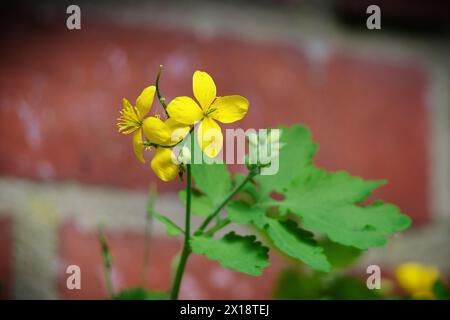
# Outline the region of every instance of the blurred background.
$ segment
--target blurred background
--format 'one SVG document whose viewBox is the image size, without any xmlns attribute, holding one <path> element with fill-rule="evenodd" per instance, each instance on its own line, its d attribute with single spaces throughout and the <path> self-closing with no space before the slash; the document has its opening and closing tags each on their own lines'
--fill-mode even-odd
<svg viewBox="0 0 450 320">
<path fill-rule="evenodd" d="M 390 182 L 373 196 L 396 204 L 415 221 L 412 229 L 392 238 L 388 246 L 365 253 L 351 269 L 351 273 L 364 275 L 368 264 L 381 265 L 383 276 L 390 277 L 395 266 L 407 260 L 437 266 L 445 276 L 450 273 L 450 111 L 450 7 L 448 1 L 274 0 L 256 1 L 180 1 L 2 1 L 0 23 L 0 242 L 0 297 L 18 299 L 97 299 L 107 297 L 96 230 L 101 225 L 105 229 L 113 258 L 113 284 L 116 289 L 144 284 L 151 289 L 167 290 L 170 284 L 171 260 L 181 247 L 181 241 L 166 236 L 160 223 L 152 226 L 148 275 L 143 278 L 145 208 L 149 184 L 156 184 L 158 192 L 156 209 L 182 224 L 183 208 L 176 192 L 182 188 L 181 182 L 159 182 L 148 166 L 140 164 L 133 156 L 130 137 L 117 133 L 116 124 L 123 96 L 133 102 L 143 88 L 153 83 L 159 64 L 165 65 L 160 84 L 167 101 L 178 95 L 192 95 L 191 78 L 194 70 L 206 70 L 215 79 L 219 95 L 240 94 L 250 99 L 249 112 L 244 120 L 226 127 L 260 128 L 301 123 L 309 127 L 320 148 L 316 160 L 317 164 L 330 170 L 343 169 L 367 179 L 386 179 Z M 259 278 L 238 274 L 200 257 L 191 257 L 181 291 L 181 298 L 220 298 L 227 299 L 272 298 L 281 271 L 293 262 L 275 254 L 271 258 L 273 265 Z M 81 8 L 81 30 L 70 30 L 66 27 L 67 7 L 75 3 Z M 81 290 L 68 290 L 66 268 L 70 265 L 79 265 L 82 273 Z M 381 9 L 381 30 L 368 30 L 366 7 L 376 3 Z"/>
</svg>

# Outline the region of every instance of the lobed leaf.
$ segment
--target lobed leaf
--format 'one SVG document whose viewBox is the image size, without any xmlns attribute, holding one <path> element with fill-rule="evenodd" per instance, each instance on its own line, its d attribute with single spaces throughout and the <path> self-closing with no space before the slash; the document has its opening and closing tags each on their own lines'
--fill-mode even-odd
<svg viewBox="0 0 450 320">
<path fill-rule="evenodd" d="M 262 209 L 256 206 L 251 206 L 243 201 L 231 202 L 227 207 L 228 217 L 232 222 L 240 224 L 253 224 L 266 233 L 276 247 L 286 254 L 305 263 L 318 270 L 326 272 L 330 270 L 330 265 L 321 247 L 313 240 L 313 234 L 299 228 L 295 222 L 291 220 L 283 222 L 273 218 L 268 217 Z"/>
<path fill-rule="evenodd" d="M 264 247 L 260 242 L 257 242 L 255 236 L 241 236 L 231 232 L 220 239 L 216 239 L 202 235 L 196 235 L 191 239 L 190 244 L 193 252 L 207 257 L 212 260 L 219 262 L 223 267 L 245 273 L 251 275 L 258 276 L 262 274 L 264 268 L 270 265 L 268 258 L 268 248 Z"/>
<path fill-rule="evenodd" d="M 267 218 L 267 223 L 266 230 L 267 234 L 273 242 L 275 246 L 288 255 L 302 261 L 318 271 L 329 272 L 331 268 L 330 264 L 325 256 L 323 248 L 319 246 L 313 238 L 313 234 L 298 227 L 294 221 L 290 220 L 283 222 L 271 218 Z"/>
<path fill-rule="evenodd" d="M 280 151 L 280 171 L 274 176 L 260 176 L 257 180 L 262 190 L 267 194 L 267 190 L 280 192 L 285 198 L 280 201 L 273 200 L 257 204 L 264 210 L 275 205 L 279 206 L 281 214 L 292 213 L 299 217 L 302 225 L 309 230 L 327 235 L 332 241 L 361 249 L 385 245 L 386 237 L 394 233 L 408 228 L 411 222 L 408 216 L 402 214 L 396 206 L 378 201 L 366 206 L 360 205 L 376 188 L 384 184 L 384 181 L 366 181 L 358 177 L 354 177 L 345 172 L 336 172 L 330 173 L 315 167 L 312 160 L 316 147 L 312 142 L 309 131 L 303 127 L 296 125 L 290 128 L 283 128 L 282 141 L 285 145 Z"/>
<path fill-rule="evenodd" d="M 220 164 L 216 163 L 212 164 L 203 163 L 201 164 L 192 164 L 192 173 L 195 183 L 196 188 L 206 195 L 210 200 L 212 205 L 215 206 L 221 203 L 225 196 L 232 188 L 232 183 L 230 173 L 227 168 L 225 164 Z"/>
</svg>

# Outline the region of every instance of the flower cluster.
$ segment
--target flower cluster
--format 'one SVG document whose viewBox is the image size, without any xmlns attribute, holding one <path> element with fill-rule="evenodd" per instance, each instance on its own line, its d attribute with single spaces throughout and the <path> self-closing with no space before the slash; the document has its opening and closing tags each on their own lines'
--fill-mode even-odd
<svg viewBox="0 0 450 320">
<path fill-rule="evenodd" d="M 276 163 L 276 167 L 278 164 L 280 149 L 286 144 L 280 142 L 281 136 L 281 129 L 270 129 L 268 130 L 264 129 L 257 132 L 250 132 L 246 134 L 249 147 L 249 152 L 246 158 L 246 165 L 249 170 L 255 169 L 260 170 L 261 175 L 270 174 L 272 164 Z"/>
<path fill-rule="evenodd" d="M 247 137 L 249 144 L 249 163 L 254 164 L 266 165 L 268 164 L 279 156 L 279 150 L 285 145 L 282 143 L 280 143 L 281 133 L 280 129 L 272 129 L 266 135 L 266 130 L 262 131 L 258 134 L 254 132 L 247 133 Z"/>
<path fill-rule="evenodd" d="M 207 72 L 197 71 L 193 75 L 193 92 L 195 99 L 185 96 L 176 97 L 166 106 L 164 105 L 167 117 L 163 121 L 159 115 L 148 116 L 152 106 L 155 94 L 159 88 L 155 86 L 150 86 L 144 89 L 138 97 L 134 106 L 126 99 L 123 99 L 123 108 L 118 119 L 119 132 L 126 134 L 133 134 L 132 142 L 135 155 L 141 162 L 145 162 L 143 151 L 155 148 L 154 156 L 151 162 L 151 167 L 157 176 L 164 181 L 170 181 L 178 175 L 183 164 L 190 160 L 190 150 L 185 148 L 177 156 L 173 152 L 173 148 L 183 140 L 197 126 L 197 138 L 199 146 L 208 157 L 214 158 L 220 153 L 223 143 L 223 135 L 220 127 L 216 121 L 223 123 L 230 123 L 240 120 L 246 115 L 249 103 L 247 99 L 239 95 L 223 96 L 217 96 L 215 82 Z"/>
</svg>

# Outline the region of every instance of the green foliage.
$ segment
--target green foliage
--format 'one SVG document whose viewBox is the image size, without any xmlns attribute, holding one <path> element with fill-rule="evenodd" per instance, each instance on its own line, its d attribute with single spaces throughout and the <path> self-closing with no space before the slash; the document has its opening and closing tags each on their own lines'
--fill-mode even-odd
<svg viewBox="0 0 450 320">
<path fill-rule="evenodd" d="M 243 201 L 234 201 L 229 203 L 227 207 L 228 217 L 232 222 L 239 224 L 254 224 L 261 228 L 263 228 L 265 224 L 267 218 L 264 212 L 258 207 L 249 205 L 249 204 Z"/>
<path fill-rule="evenodd" d="M 112 298 L 115 300 L 166 300 L 168 299 L 168 295 L 166 293 L 149 291 L 144 288 L 140 287 L 137 287 L 133 288 L 128 288 L 121 291 Z"/>
<path fill-rule="evenodd" d="M 176 258 L 177 268 L 170 298 L 177 298 L 179 286 L 187 258 L 191 252 L 203 255 L 229 269 L 255 276 L 261 275 L 265 267 L 269 266 L 269 249 L 253 235 L 241 236 L 232 231 L 221 237 L 214 236 L 218 231 L 233 224 L 246 225 L 272 247 L 287 256 L 304 263 L 313 270 L 302 268 L 301 272 L 290 270 L 283 271 L 274 296 L 283 299 L 377 299 L 383 294 L 379 291 L 369 290 L 363 281 L 337 272 L 330 271 L 349 266 L 368 248 L 385 245 L 389 236 L 410 227 L 411 221 L 397 207 L 379 200 L 367 204 L 367 198 L 386 181 L 367 181 L 343 171 L 329 172 L 314 165 L 313 159 L 318 147 L 312 141 L 309 130 L 297 124 L 288 128 L 282 128 L 279 170 L 275 175 L 260 175 L 262 166 L 247 164 L 249 171 L 247 176 L 238 173 L 232 177 L 225 164 L 192 164 L 187 167 L 188 179 L 191 171 L 196 187 L 191 190 L 191 212 L 199 217 L 205 218 L 197 231 L 190 231 L 190 218 L 186 216 L 186 224 L 185 245 L 181 255 Z M 144 288 L 130 288 L 113 295 L 111 276 L 111 257 L 105 238 L 100 238 L 108 290 L 113 299 L 168 299 L 168 294 L 148 291 Z M 167 217 L 153 211 L 154 199 L 149 199 L 148 217 L 153 216 L 164 225 L 169 236 L 179 236 L 185 232 Z M 448 298 L 448 292 L 441 282 L 434 285 L 434 294 L 441 299 Z M 186 189 L 179 193 L 180 200 L 186 204 Z M 198 148 L 192 154 L 202 152 Z"/>
<path fill-rule="evenodd" d="M 184 231 L 178 226 L 168 218 L 158 213 L 155 213 L 154 215 L 157 220 L 164 224 L 166 231 L 169 236 L 178 236 L 184 233 Z"/>
<path fill-rule="evenodd" d="M 368 289 L 365 282 L 359 279 L 353 277 L 347 276 L 343 276 L 337 278 L 327 289 L 326 293 L 328 298 L 332 299 L 343 300 L 371 300 L 380 299 L 381 297 L 378 290 L 375 289 L 373 290 Z"/>
<path fill-rule="evenodd" d="M 335 242 L 361 249 L 366 249 L 372 247 L 382 246 L 386 244 L 386 236 L 395 232 L 403 230 L 409 226 L 410 220 L 405 216 L 400 215 L 399 209 L 392 205 L 387 205 L 378 201 L 368 206 L 359 206 L 350 204 L 351 200 L 347 203 L 343 202 L 339 204 L 332 199 L 329 203 L 321 205 L 310 203 L 311 206 L 302 203 L 303 198 L 298 184 L 296 190 L 292 189 L 287 193 L 287 198 L 283 205 L 298 216 L 301 220 L 303 225 L 310 230 L 322 233 L 326 235 Z M 320 201 L 320 190 L 316 191 L 316 201 Z M 340 186 L 336 185 L 337 194 Z M 315 192 L 307 190 L 307 193 Z"/>
<path fill-rule="evenodd" d="M 194 178 L 196 188 L 208 197 L 213 207 L 217 206 L 223 201 L 224 197 L 230 190 L 232 186 L 231 176 L 225 164 L 214 164 L 210 165 L 206 164 L 193 164 L 192 167 L 192 174 Z"/>
<path fill-rule="evenodd" d="M 196 185 L 196 189 L 191 196 L 191 207 L 192 213 L 200 217 L 206 217 L 216 207 L 222 202 L 225 196 L 230 190 L 232 186 L 231 176 L 225 164 L 214 164 L 210 165 L 204 164 L 192 165 L 192 173 L 195 179 Z M 179 191 L 179 197 L 183 204 L 186 205 L 186 190 Z"/>
<path fill-rule="evenodd" d="M 324 248 L 326 255 L 329 261 L 333 268 L 337 269 L 338 268 L 344 268 L 349 266 L 353 263 L 360 257 L 363 252 L 360 250 L 353 247 L 344 246 L 325 239 L 325 240 L 320 241 L 320 245 Z"/>
<path fill-rule="evenodd" d="M 401 214 L 399 209 L 393 205 L 385 204 L 381 201 L 377 201 L 370 205 L 358 205 L 363 201 L 378 187 L 384 184 L 384 181 L 365 181 L 358 177 L 353 177 L 345 172 L 327 172 L 314 166 L 312 159 L 317 146 L 311 142 L 309 131 L 305 128 L 297 125 L 290 128 L 284 128 L 281 141 L 287 145 L 280 152 L 280 170 L 278 174 L 269 176 L 259 176 L 257 180 L 264 191 L 275 191 L 282 194 L 285 198 L 280 201 L 270 201 L 256 204 L 265 210 L 274 205 L 279 207 L 282 214 L 292 213 L 298 217 L 306 229 L 326 235 L 335 242 L 345 245 L 362 249 L 386 245 L 386 236 L 408 228 L 411 222 L 407 216 Z"/>
<path fill-rule="evenodd" d="M 276 284 L 274 295 L 275 299 L 288 300 L 301 300 L 322 299 L 323 293 L 322 274 L 316 272 L 307 274 L 300 275 L 297 271 L 288 269 L 282 271 Z"/>
<path fill-rule="evenodd" d="M 212 260 L 218 261 L 223 267 L 235 270 L 251 275 L 257 276 L 262 274 L 263 268 L 269 266 L 268 257 L 268 248 L 264 247 L 261 243 L 256 241 L 256 237 L 252 236 L 241 236 L 231 232 L 226 235 L 221 239 L 216 239 L 202 235 L 196 235 L 191 239 L 190 244 L 193 252 L 206 256 Z"/>
<path fill-rule="evenodd" d="M 259 208 L 254 206 L 250 206 L 243 201 L 231 202 L 227 208 L 229 219 L 233 222 L 241 224 L 248 224 L 252 223 L 258 228 L 263 231 L 277 248 L 289 256 L 303 261 L 318 270 L 325 271 L 330 271 L 330 266 L 323 252 L 323 248 L 317 245 L 312 233 L 299 228 L 296 222 L 291 220 L 285 221 L 280 221 L 274 218 L 269 217 Z"/>
<path fill-rule="evenodd" d="M 267 234 L 273 242 L 276 247 L 286 254 L 301 261 L 318 270 L 326 272 L 330 270 L 330 265 L 321 247 L 317 245 L 316 241 L 313 238 L 313 234 L 307 231 L 300 229 L 295 222 L 291 220 L 284 222 L 277 221 L 277 220 L 268 218 L 267 221 L 266 230 Z"/>
<path fill-rule="evenodd" d="M 283 253 L 308 265 L 318 271 L 328 272 L 333 268 L 342 268 L 353 262 L 364 249 L 386 245 L 387 237 L 409 227 L 411 219 L 400 213 L 399 209 L 393 205 L 378 201 L 368 204 L 364 203 L 375 189 L 383 185 L 385 181 L 367 181 L 343 171 L 329 172 L 315 166 L 313 159 L 318 146 L 312 142 L 310 131 L 298 124 L 288 128 L 282 128 L 281 142 L 284 146 L 280 149 L 279 170 L 275 175 L 258 175 L 241 189 L 238 197 L 234 197 L 225 207 L 226 217 L 231 223 L 248 225 L 255 229 L 272 245 Z M 231 233 L 220 239 L 214 238 L 214 232 L 195 235 L 191 242 L 193 252 L 206 255 L 210 259 L 217 261 L 225 267 L 254 275 L 262 274 L 263 267 L 268 265 L 266 248 L 253 237 L 243 237 Z M 242 174 L 236 174 L 233 179 L 224 164 L 196 164 L 191 166 L 196 188 L 192 198 L 192 210 L 194 214 L 204 217 L 211 215 L 230 193 L 234 185 L 238 185 L 246 179 Z M 352 286 L 355 291 L 355 284 L 343 282 L 340 286 Z M 180 197 L 184 203 L 186 194 L 182 191 Z"/>
<path fill-rule="evenodd" d="M 114 290 L 113 290 L 111 270 L 112 268 L 112 258 L 108 244 L 104 233 L 102 229 L 99 230 L 98 239 L 100 244 L 102 256 L 102 260 L 105 279 L 106 286 L 109 294 L 112 298 L 113 294 Z"/>
<path fill-rule="evenodd" d="M 212 209 L 214 206 L 211 201 L 209 197 L 201 194 L 198 192 L 193 192 L 191 195 L 191 207 L 192 213 L 200 217 L 205 217 L 209 214 L 210 214 Z M 186 190 L 183 190 L 179 192 L 179 197 L 185 206 L 186 204 Z"/>
<path fill-rule="evenodd" d="M 449 290 L 445 287 L 444 283 L 440 280 L 439 280 L 435 282 L 433 286 L 433 292 L 437 299 L 442 300 L 450 300 L 450 294 Z"/>
<path fill-rule="evenodd" d="M 372 290 L 368 289 L 364 281 L 358 278 L 340 274 L 327 274 L 315 271 L 311 272 L 307 272 L 304 270 L 287 269 L 282 271 L 275 286 L 274 295 L 275 299 L 289 299 L 293 300 L 316 299 L 347 300 L 354 300 L 358 299 L 369 300 L 382 298 L 379 290 Z"/>
</svg>

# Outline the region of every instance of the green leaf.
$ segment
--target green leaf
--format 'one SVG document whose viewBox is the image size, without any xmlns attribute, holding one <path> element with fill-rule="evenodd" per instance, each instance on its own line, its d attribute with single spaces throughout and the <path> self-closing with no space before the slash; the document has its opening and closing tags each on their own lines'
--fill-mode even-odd
<svg viewBox="0 0 450 320">
<path fill-rule="evenodd" d="M 165 225 L 166 231 L 169 236 L 178 236 L 184 233 L 184 231 L 168 218 L 160 214 L 156 213 L 155 214 L 155 218 Z"/>
<path fill-rule="evenodd" d="M 329 261 L 333 268 L 341 268 L 348 267 L 358 259 L 364 251 L 362 251 L 353 247 L 346 246 L 335 243 L 327 239 L 319 243 L 324 249 L 326 255 Z"/>
<path fill-rule="evenodd" d="M 128 288 L 121 291 L 112 298 L 115 300 L 167 300 L 169 296 L 165 293 L 161 292 L 155 292 L 149 291 L 141 287 L 137 287 L 135 288 Z"/>
<path fill-rule="evenodd" d="M 192 213 L 200 217 L 205 217 L 212 213 L 215 208 L 220 204 L 231 189 L 232 185 L 230 174 L 225 164 L 217 164 L 215 163 L 211 164 L 204 163 L 200 164 L 192 164 L 192 174 L 195 181 L 196 187 L 200 192 L 193 190 L 191 197 L 191 207 Z M 186 204 L 186 190 L 179 191 L 179 197 L 185 206 Z"/>
<path fill-rule="evenodd" d="M 376 188 L 384 184 L 384 181 L 365 181 L 358 177 L 354 177 L 345 172 L 338 172 L 330 173 L 314 166 L 312 159 L 317 146 L 312 143 L 309 131 L 303 127 L 296 125 L 290 128 L 283 128 L 281 140 L 285 145 L 280 151 L 280 171 L 274 176 L 261 176 L 257 178 L 261 191 L 267 193 L 273 191 L 281 193 L 285 198 L 280 201 L 266 198 L 267 200 L 256 204 L 265 210 L 272 206 L 279 206 L 281 213 L 293 213 L 299 217 L 303 227 L 309 230 L 327 235 L 333 241 L 345 245 L 363 249 L 376 246 L 383 246 L 386 242 L 386 237 L 394 233 L 408 228 L 411 223 L 410 218 L 400 213 L 399 209 L 393 205 L 377 201 L 369 205 L 364 206 L 360 205 Z"/>
<path fill-rule="evenodd" d="M 323 251 L 323 248 L 318 245 L 313 238 L 313 234 L 299 228 L 294 221 L 290 220 L 283 222 L 270 218 L 265 219 L 267 223 L 266 230 L 267 234 L 273 242 L 275 246 L 288 255 L 304 262 L 315 269 L 326 272 L 330 271 L 330 265 Z"/>
<path fill-rule="evenodd" d="M 347 276 L 337 277 L 333 283 L 331 283 L 326 293 L 328 298 L 332 299 L 341 300 L 375 300 L 381 298 L 379 291 L 375 290 L 371 290 L 367 288 L 366 283 L 359 279 Z"/>
<path fill-rule="evenodd" d="M 262 187 L 279 192 L 283 192 L 291 183 L 294 178 L 301 173 L 306 172 L 313 167 L 312 159 L 317 149 L 317 145 L 312 142 L 311 133 L 307 128 L 299 125 L 295 125 L 290 128 L 281 127 L 282 132 L 281 136 L 280 143 L 285 145 L 280 149 L 279 166 L 279 171 L 273 175 L 269 175 L 259 176 L 257 180 L 261 182 Z"/>
<path fill-rule="evenodd" d="M 322 248 L 314 241 L 312 234 L 299 228 L 294 221 L 281 222 L 276 219 L 272 218 L 266 216 L 264 211 L 260 208 L 255 206 L 251 206 L 243 201 L 231 202 L 227 207 L 228 217 L 233 223 L 246 224 L 252 223 L 257 227 L 266 233 L 276 247 L 289 256 L 302 261 L 314 268 L 318 270 L 326 272 L 330 270 L 330 266 L 324 253 Z"/>
<path fill-rule="evenodd" d="M 439 280 L 435 282 L 433 286 L 433 292 L 437 299 L 442 300 L 449 300 L 450 298 L 450 294 L 449 290 L 445 287 L 444 283 L 440 280 Z"/>
<path fill-rule="evenodd" d="M 322 292 L 323 288 L 322 279 L 323 273 L 316 272 L 305 274 L 295 270 L 291 270 L 287 269 L 282 271 L 277 281 L 274 293 L 275 299 L 286 300 L 321 299 L 323 296 Z"/>
<path fill-rule="evenodd" d="M 260 208 L 255 206 L 251 206 L 243 201 L 233 201 L 228 204 L 226 208 L 228 215 L 228 217 L 232 222 L 240 224 L 250 224 L 252 223 L 262 229 L 266 225 L 265 212 Z"/>
<path fill-rule="evenodd" d="M 255 236 L 239 236 L 232 231 L 219 240 L 202 235 L 196 235 L 191 239 L 190 244 L 193 252 L 198 254 L 207 256 L 210 259 L 219 262 L 223 267 L 245 273 L 251 275 L 258 276 L 262 274 L 263 268 L 269 266 L 270 262 L 268 260 L 268 248 L 264 247 L 260 242 L 257 242 Z"/>
<path fill-rule="evenodd" d="M 205 163 L 201 164 L 192 164 L 192 173 L 195 183 L 196 188 L 206 195 L 207 195 L 210 200 L 214 208 L 223 201 L 224 197 L 230 191 L 232 187 L 232 183 L 231 179 L 230 174 L 225 164 L 210 164 Z"/>
<path fill-rule="evenodd" d="M 267 195 L 256 187 L 254 183 L 250 182 L 248 182 L 241 188 L 240 192 L 247 193 L 252 198 L 254 202 L 266 200 L 265 199 L 260 197 L 266 197 Z M 234 176 L 235 185 L 239 185 L 242 181 L 246 179 L 246 176 L 240 173 L 236 173 Z"/>
<path fill-rule="evenodd" d="M 192 213 L 200 217 L 205 217 L 210 214 L 211 214 L 214 208 L 213 204 L 212 204 L 210 199 L 206 196 L 195 192 L 192 192 L 191 197 L 191 209 Z M 179 192 L 179 197 L 185 206 L 186 204 L 186 190 L 183 190 Z"/>
<path fill-rule="evenodd" d="M 349 203 L 327 208 L 326 205 L 309 208 L 304 207 L 297 199 L 294 205 L 290 202 L 289 209 L 297 214 L 301 219 L 303 226 L 309 229 L 326 234 L 332 241 L 346 245 L 355 247 L 362 250 L 372 247 L 382 246 L 386 244 L 386 236 L 405 229 L 410 226 L 410 219 L 405 216 L 400 214 L 400 210 L 393 205 L 387 204 L 379 201 L 367 206 L 361 206 L 353 205 Z M 290 197 L 286 201 L 292 201 Z"/>
</svg>

